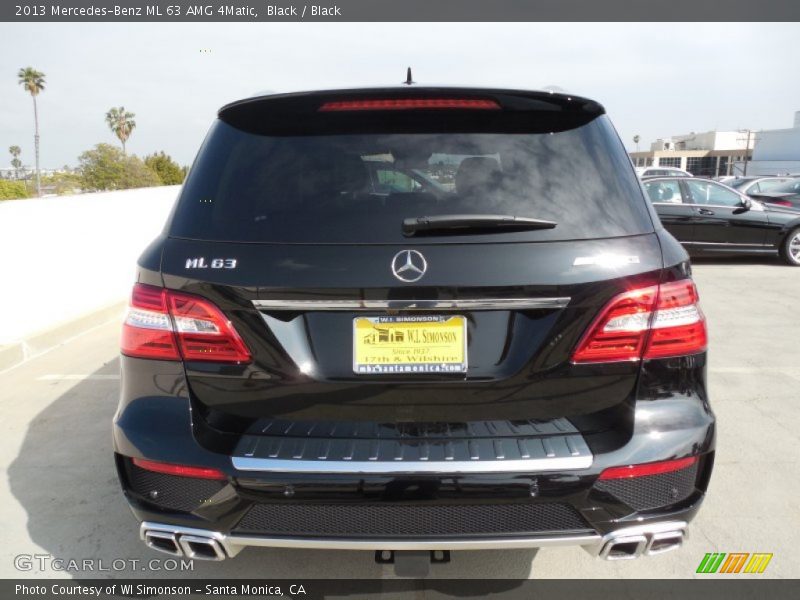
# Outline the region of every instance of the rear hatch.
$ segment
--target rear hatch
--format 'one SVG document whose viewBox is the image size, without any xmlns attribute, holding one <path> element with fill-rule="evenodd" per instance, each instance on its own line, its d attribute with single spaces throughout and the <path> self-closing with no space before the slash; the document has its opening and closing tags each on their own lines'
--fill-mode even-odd
<svg viewBox="0 0 800 600">
<path fill-rule="evenodd" d="M 165 287 L 209 298 L 226 314 L 253 357 L 247 362 L 185 361 L 187 377 L 196 411 L 215 430 L 307 435 L 324 429 L 342 437 L 379 436 L 381 428 L 433 431 L 441 424 L 534 423 L 565 418 L 590 430 L 597 415 L 619 415 L 631 402 L 638 377 L 639 363 L 573 364 L 572 354 L 584 333 L 609 299 L 626 290 L 658 283 L 663 265 L 651 215 L 624 149 L 599 104 L 582 98 L 511 91 L 413 88 L 271 96 L 223 107 L 190 172 L 168 228 L 161 264 Z"/>
</svg>

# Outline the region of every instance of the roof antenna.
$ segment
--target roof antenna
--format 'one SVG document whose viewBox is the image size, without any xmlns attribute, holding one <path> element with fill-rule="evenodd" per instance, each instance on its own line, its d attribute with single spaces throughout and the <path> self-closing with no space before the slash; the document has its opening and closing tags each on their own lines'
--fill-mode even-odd
<svg viewBox="0 0 800 600">
<path fill-rule="evenodd" d="M 411 67 L 407 67 L 407 76 L 406 81 L 402 83 L 406 85 L 411 85 L 415 83 L 412 78 L 412 76 Z"/>
</svg>

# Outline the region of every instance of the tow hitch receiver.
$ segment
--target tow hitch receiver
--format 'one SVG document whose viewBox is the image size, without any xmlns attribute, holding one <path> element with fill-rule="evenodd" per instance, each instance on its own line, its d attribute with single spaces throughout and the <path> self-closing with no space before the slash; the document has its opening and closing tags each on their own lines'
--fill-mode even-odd
<svg viewBox="0 0 800 600">
<path fill-rule="evenodd" d="M 394 564 L 395 575 L 399 577 L 420 578 L 426 577 L 430 571 L 430 565 L 433 563 L 448 563 L 451 559 L 449 550 L 436 550 L 430 551 L 424 550 L 404 551 L 380 550 L 375 552 L 375 561 L 379 564 Z"/>
</svg>

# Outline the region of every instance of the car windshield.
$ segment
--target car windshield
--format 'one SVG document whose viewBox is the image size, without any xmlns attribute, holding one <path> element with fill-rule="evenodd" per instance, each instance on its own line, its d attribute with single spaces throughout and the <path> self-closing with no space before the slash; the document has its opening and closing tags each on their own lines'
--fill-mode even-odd
<svg viewBox="0 0 800 600">
<path fill-rule="evenodd" d="M 556 133 L 376 133 L 274 136 L 248 133 L 220 121 L 214 127 L 187 179 L 170 230 L 171 236 L 202 239 L 282 243 L 403 243 L 403 219 L 429 216 L 499 214 L 558 222 L 557 228 L 521 231 L 498 229 L 490 235 L 507 241 L 537 241 L 617 237 L 652 231 L 652 222 L 627 156 L 604 116 L 584 125 Z M 463 235 L 455 241 L 485 241 L 485 236 Z M 425 241 L 451 242 L 451 238 L 428 236 Z"/>
</svg>

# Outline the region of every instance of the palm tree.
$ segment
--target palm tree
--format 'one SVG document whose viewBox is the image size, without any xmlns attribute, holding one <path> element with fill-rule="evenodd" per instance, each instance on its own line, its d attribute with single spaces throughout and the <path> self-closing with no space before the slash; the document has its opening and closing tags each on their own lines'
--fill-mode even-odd
<svg viewBox="0 0 800 600">
<path fill-rule="evenodd" d="M 638 134 L 633 136 L 633 141 L 636 145 L 636 150 L 638 153 L 639 149 L 640 136 Z"/>
<path fill-rule="evenodd" d="M 13 145 L 9 147 L 9 151 L 12 156 L 11 166 L 15 169 L 15 177 L 19 180 L 19 173 L 22 163 L 19 157 L 21 153 L 21 149 L 18 145 Z"/>
<path fill-rule="evenodd" d="M 45 75 L 31 67 L 21 68 L 18 72 L 18 82 L 25 90 L 31 94 L 33 101 L 35 125 L 35 170 L 37 195 L 41 197 L 41 190 L 39 160 L 39 134 L 38 111 L 36 99 L 39 93 L 45 89 Z"/>
<path fill-rule="evenodd" d="M 112 131 L 118 138 L 121 142 L 122 146 L 123 154 L 125 154 L 125 145 L 136 125 L 134 120 L 135 114 L 126 111 L 124 107 L 110 108 L 106 115 L 106 121 Z"/>
</svg>

